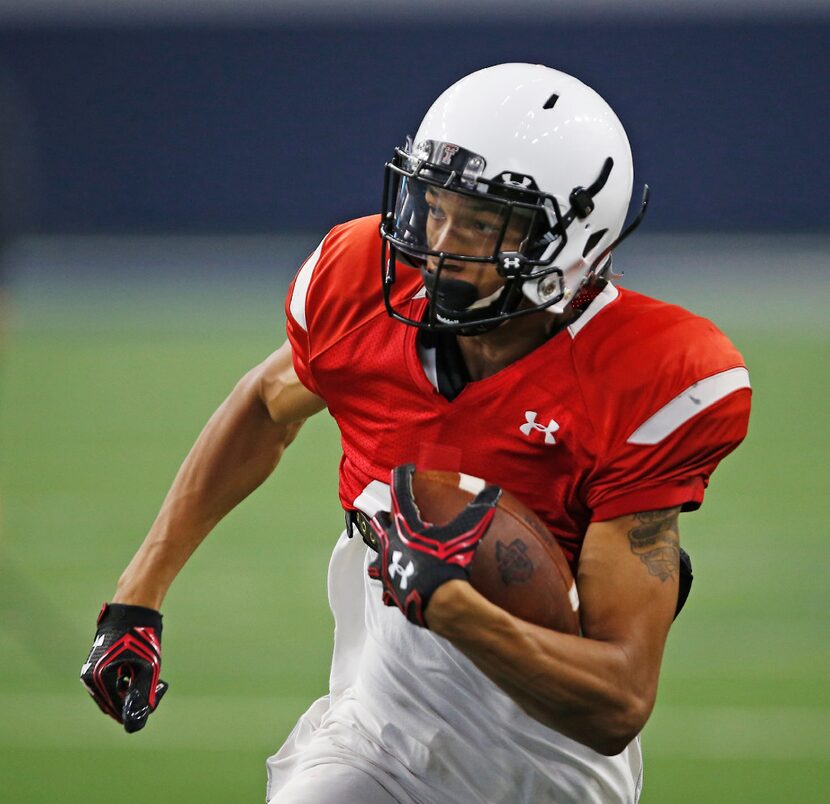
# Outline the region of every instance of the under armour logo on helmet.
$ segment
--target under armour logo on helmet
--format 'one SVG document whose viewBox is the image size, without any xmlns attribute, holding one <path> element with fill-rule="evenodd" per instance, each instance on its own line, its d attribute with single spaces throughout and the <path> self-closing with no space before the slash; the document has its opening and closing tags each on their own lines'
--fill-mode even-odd
<svg viewBox="0 0 830 804">
<path fill-rule="evenodd" d="M 545 436 L 544 440 L 546 444 L 555 444 L 556 440 L 553 434 L 558 431 L 560 426 L 555 420 L 551 419 L 546 427 L 536 421 L 537 411 L 525 411 L 526 423 L 521 425 L 519 429 L 524 435 L 528 436 L 535 431 L 543 432 Z"/>
<path fill-rule="evenodd" d="M 522 262 L 522 258 L 518 256 L 513 256 L 509 257 L 504 257 L 502 261 L 502 265 L 505 271 L 518 270 L 521 266 Z"/>
<path fill-rule="evenodd" d="M 538 186 L 535 181 L 531 176 L 509 171 L 505 171 L 496 177 L 495 181 L 508 185 L 519 187 L 530 190 L 538 190 Z"/>
<path fill-rule="evenodd" d="M 398 550 L 392 552 L 392 560 L 388 567 L 389 577 L 393 579 L 400 574 L 401 577 L 398 583 L 399 587 L 403 590 L 407 589 L 408 583 L 408 579 L 415 571 L 414 563 L 411 560 L 405 568 L 400 563 L 403 553 Z"/>
</svg>

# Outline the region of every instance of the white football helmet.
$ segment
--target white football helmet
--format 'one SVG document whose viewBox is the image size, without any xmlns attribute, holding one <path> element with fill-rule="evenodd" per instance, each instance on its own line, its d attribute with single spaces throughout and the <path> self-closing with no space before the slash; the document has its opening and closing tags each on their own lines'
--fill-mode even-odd
<svg viewBox="0 0 830 804">
<path fill-rule="evenodd" d="M 472 334 L 490 329 L 507 319 L 544 309 L 561 314 L 587 281 L 610 272 L 610 252 L 641 220 L 647 201 L 647 187 L 640 216 L 622 232 L 632 192 L 633 162 L 627 135 L 614 112 L 598 94 L 571 75 L 540 65 L 513 63 L 486 68 L 466 76 L 446 90 L 429 109 L 415 137 L 387 163 L 382 222 L 384 295 L 388 312 L 397 319 L 426 329 L 446 329 Z M 426 223 L 431 208 L 425 199 L 430 190 L 456 193 L 468 202 L 497 212 L 500 232 L 486 255 L 436 251 L 429 246 Z M 423 322 L 405 317 L 391 306 L 390 297 L 398 260 L 421 268 L 431 305 Z M 441 274 L 445 263 L 492 263 L 505 280 L 502 288 L 480 300 L 474 287 Z M 502 251 L 505 233 L 521 220 L 527 232 L 518 250 Z"/>
</svg>

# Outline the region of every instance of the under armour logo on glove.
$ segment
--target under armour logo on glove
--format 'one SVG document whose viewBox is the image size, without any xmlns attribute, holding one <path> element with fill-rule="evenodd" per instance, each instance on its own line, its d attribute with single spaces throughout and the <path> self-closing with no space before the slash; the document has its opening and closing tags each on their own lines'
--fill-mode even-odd
<svg viewBox="0 0 830 804">
<path fill-rule="evenodd" d="M 435 589 L 452 579 L 468 580 L 469 568 L 478 544 L 485 535 L 493 519 L 501 491 L 498 486 L 488 485 L 449 523 L 437 526 L 423 521 L 414 499 L 412 489 L 413 464 L 407 464 L 393 469 L 391 481 L 392 513 L 380 512 L 370 522 L 378 541 L 379 553 L 368 567 L 369 577 L 382 581 L 383 589 L 382 599 L 385 605 L 398 607 L 410 622 L 427 628 L 424 612 Z"/>
<path fill-rule="evenodd" d="M 390 578 L 394 579 L 396 575 L 400 575 L 401 579 L 398 583 L 399 587 L 403 590 L 407 589 L 408 579 L 416 570 L 412 561 L 409 562 L 406 568 L 402 567 L 400 563 L 403 553 L 399 550 L 395 550 L 392 555 L 392 561 L 389 565 L 388 570 Z"/>
</svg>

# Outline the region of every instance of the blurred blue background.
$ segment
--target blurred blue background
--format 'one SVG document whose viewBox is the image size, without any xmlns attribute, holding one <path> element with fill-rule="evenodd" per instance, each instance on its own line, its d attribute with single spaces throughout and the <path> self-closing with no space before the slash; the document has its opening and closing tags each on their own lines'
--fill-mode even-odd
<svg viewBox="0 0 830 804">
<path fill-rule="evenodd" d="M 650 182 L 655 196 L 647 227 L 652 231 L 817 230 L 829 225 L 827 141 L 830 136 L 830 20 L 826 2 L 767 3 L 650 0 L 638 5 L 593 0 L 575 9 L 572 4 L 526 0 L 504 3 L 303 2 L 184 2 L 140 4 L 33 0 L 0 5 L 0 72 L 4 77 L 4 118 L 16 117 L 17 132 L 4 134 L 2 158 L 15 173 L 15 200 L 6 191 L 5 214 L 38 233 L 119 233 L 324 231 L 336 221 L 378 209 L 382 164 L 417 125 L 428 105 L 444 88 L 468 71 L 502 61 L 537 61 L 572 72 L 597 89 L 621 115 L 634 147 L 638 180 Z"/>
<path fill-rule="evenodd" d="M 537 61 L 571 72 L 596 88 L 620 114 L 633 144 L 637 180 L 652 187 L 650 215 L 614 261 L 627 286 L 678 303 L 713 319 L 745 354 L 754 383 L 753 412 L 748 441 L 718 469 L 701 512 L 682 517 L 683 538 L 695 561 L 695 589 L 668 642 L 657 706 L 643 736 L 646 759 L 644 803 L 830 801 L 830 621 L 827 470 L 830 331 L 830 170 L 830 3 L 826 0 L 477 0 L 0 0 L 0 712 L 0 799 L 19 802 L 217 802 L 262 800 L 264 758 L 278 747 L 307 703 L 326 690 L 332 625 L 325 598 L 325 565 L 343 521 L 336 494 L 339 443 L 332 420 L 323 414 L 308 422 L 271 482 L 226 519 L 193 557 L 165 600 L 165 676 L 172 690 L 143 733 L 128 738 L 95 710 L 76 681 L 99 609 L 151 522 L 175 470 L 205 421 L 244 372 L 283 341 L 282 303 L 287 281 L 330 225 L 379 208 L 383 165 L 443 89 L 470 70 L 503 61 Z"/>
</svg>

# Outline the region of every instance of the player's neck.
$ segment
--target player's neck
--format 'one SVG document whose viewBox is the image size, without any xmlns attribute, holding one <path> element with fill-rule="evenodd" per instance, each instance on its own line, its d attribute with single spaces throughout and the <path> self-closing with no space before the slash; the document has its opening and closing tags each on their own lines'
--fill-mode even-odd
<svg viewBox="0 0 830 804">
<path fill-rule="evenodd" d="M 495 329 L 480 335 L 459 337 L 458 343 L 471 379 L 475 381 L 489 377 L 533 351 L 547 341 L 552 335 L 566 326 L 575 315 L 569 311 L 561 315 L 554 315 L 544 312 L 512 319 L 507 321 Z"/>
</svg>

